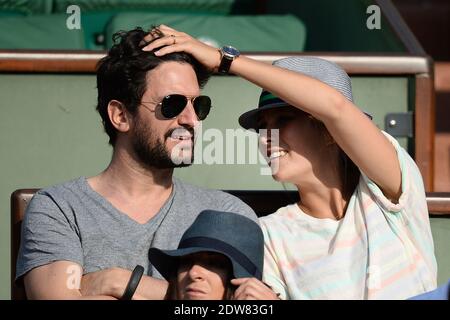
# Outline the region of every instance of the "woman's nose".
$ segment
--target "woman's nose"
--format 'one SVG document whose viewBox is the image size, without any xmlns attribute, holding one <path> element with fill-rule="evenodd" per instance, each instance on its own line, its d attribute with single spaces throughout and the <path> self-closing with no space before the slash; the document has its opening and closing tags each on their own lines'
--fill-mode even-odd
<svg viewBox="0 0 450 320">
<path fill-rule="evenodd" d="M 189 277 L 192 279 L 203 279 L 205 274 L 205 268 L 198 264 L 194 263 L 195 264 L 192 264 L 188 272 Z"/>
</svg>

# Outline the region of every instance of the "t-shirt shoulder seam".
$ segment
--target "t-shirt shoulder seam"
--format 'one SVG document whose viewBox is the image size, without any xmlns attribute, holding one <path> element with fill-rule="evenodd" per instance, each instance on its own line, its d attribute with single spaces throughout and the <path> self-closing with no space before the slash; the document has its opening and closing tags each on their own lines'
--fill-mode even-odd
<svg viewBox="0 0 450 320">
<path fill-rule="evenodd" d="M 45 187 L 39 189 L 36 193 L 36 194 L 43 195 L 53 195 L 56 191 L 56 193 L 60 192 L 61 189 L 71 191 L 73 191 L 73 186 L 76 185 L 79 189 L 80 185 L 79 184 L 80 180 L 84 177 L 80 177 L 70 180 L 66 181 L 52 185 Z"/>
</svg>

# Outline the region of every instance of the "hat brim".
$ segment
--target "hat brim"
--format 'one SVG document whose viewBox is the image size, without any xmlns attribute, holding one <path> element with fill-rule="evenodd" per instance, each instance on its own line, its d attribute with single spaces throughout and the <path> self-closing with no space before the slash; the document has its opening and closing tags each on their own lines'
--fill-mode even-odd
<svg viewBox="0 0 450 320">
<path fill-rule="evenodd" d="M 240 116 L 238 120 L 240 125 L 245 129 L 249 130 L 252 129 L 256 130 L 258 133 L 258 121 L 259 113 L 268 110 L 278 108 L 287 107 L 292 106 L 286 103 L 277 103 L 253 109 L 244 113 Z M 361 111 L 371 120 L 373 120 L 373 116 L 369 113 L 364 111 Z"/>
<path fill-rule="evenodd" d="M 156 248 L 150 248 L 148 256 L 151 263 L 165 279 L 169 281 L 172 278 L 176 275 L 178 271 L 179 261 L 180 258 L 191 254 L 202 252 L 213 252 L 217 253 L 222 254 L 227 257 L 230 261 L 232 265 L 232 271 L 235 278 L 252 277 L 256 277 L 244 269 L 244 268 L 225 252 L 207 247 L 189 247 L 191 248 L 186 248 L 171 250 L 163 250 Z"/>
<path fill-rule="evenodd" d="M 253 109 L 242 114 L 238 119 L 239 123 L 243 128 L 248 130 L 251 129 L 258 131 L 258 119 L 259 113 L 268 110 L 278 108 L 286 107 L 291 106 L 285 102 L 279 102 L 281 103 L 276 103 Z"/>
</svg>

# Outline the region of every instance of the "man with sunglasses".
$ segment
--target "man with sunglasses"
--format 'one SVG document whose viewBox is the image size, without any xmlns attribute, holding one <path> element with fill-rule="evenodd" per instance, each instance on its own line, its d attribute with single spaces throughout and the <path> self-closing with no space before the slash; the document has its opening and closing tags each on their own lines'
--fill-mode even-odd
<svg viewBox="0 0 450 320">
<path fill-rule="evenodd" d="M 112 159 L 108 167 L 98 175 L 88 178 L 83 177 L 39 191 L 30 202 L 25 216 L 17 268 L 16 281 L 24 281 L 28 299 L 163 299 L 168 285 L 149 263 L 148 248 L 175 249 L 182 235 L 200 212 L 207 209 L 240 213 L 256 221 L 256 216 L 250 208 L 238 199 L 220 191 L 204 189 L 183 183 L 173 177 L 174 167 L 189 166 L 193 159 L 194 137 L 195 129 L 207 116 L 211 107 L 210 97 L 200 95 L 200 89 L 208 80 L 210 73 L 188 53 L 175 53 L 161 58 L 141 49 L 148 44 L 144 38 L 148 33 L 139 28 L 126 32 L 117 33 L 114 37 L 116 43 L 99 63 L 97 72 L 98 103 L 97 108 L 113 149 Z"/>
</svg>

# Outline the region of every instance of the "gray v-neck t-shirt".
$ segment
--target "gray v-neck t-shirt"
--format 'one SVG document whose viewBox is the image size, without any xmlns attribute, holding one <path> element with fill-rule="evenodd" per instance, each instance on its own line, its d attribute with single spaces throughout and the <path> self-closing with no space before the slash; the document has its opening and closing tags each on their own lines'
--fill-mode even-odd
<svg viewBox="0 0 450 320">
<path fill-rule="evenodd" d="M 56 261 L 72 261 L 82 266 L 84 274 L 113 267 L 125 268 L 131 270 L 138 264 L 144 266 L 146 274 L 159 278 L 163 277 L 149 264 L 148 251 L 151 246 L 163 249 L 176 249 L 183 233 L 189 227 L 200 212 L 207 209 L 232 212 L 244 215 L 257 222 L 257 218 L 253 210 L 239 199 L 222 191 L 206 189 L 184 183 L 174 177 L 174 187 L 171 194 L 157 214 L 144 224 L 140 224 L 116 208 L 108 201 L 89 186 L 84 176 L 74 180 L 38 191 L 28 205 L 22 226 L 21 243 L 17 263 L 16 280 L 32 269 Z"/>
</svg>

